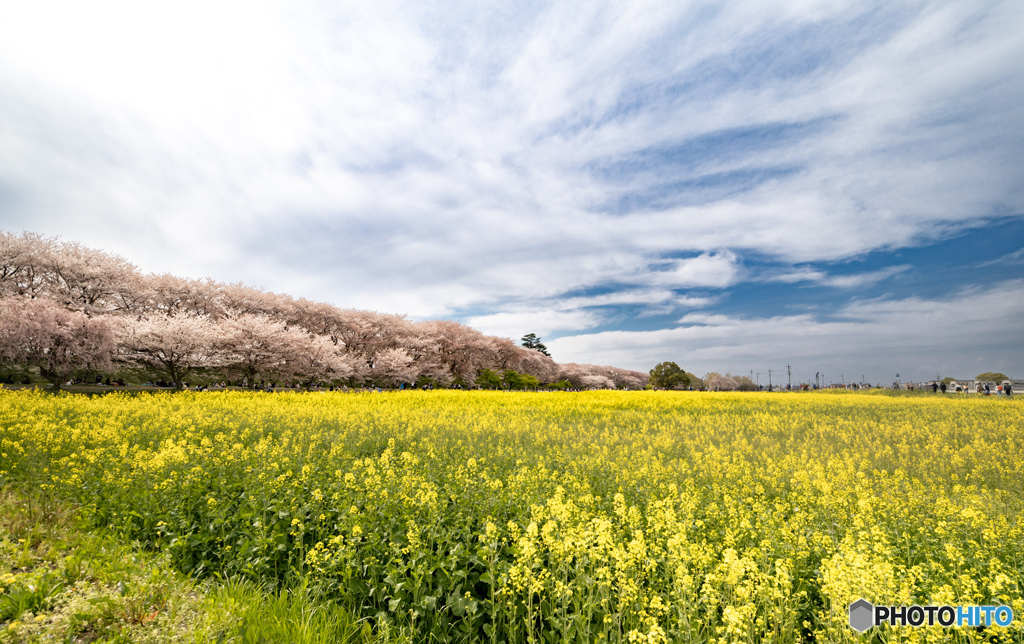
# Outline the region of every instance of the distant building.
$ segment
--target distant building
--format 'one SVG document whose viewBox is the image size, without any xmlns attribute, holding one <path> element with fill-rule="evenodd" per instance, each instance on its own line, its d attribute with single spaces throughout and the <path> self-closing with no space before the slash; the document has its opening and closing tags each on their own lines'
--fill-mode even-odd
<svg viewBox="0 0 1024 644">
<path fill-rule="evenodd" d="M 975 380 L 970 382 L 968 390 L 969 393 L 984 393 L 984 388 L 985 384 L 989 384 L 990 393 L 994 395 L 1003 390 L 1003 387 L 1008 384 L 1010 385 L 1014 394 L 1019 394 L 1024 393 L 1024 380 L 1012 379 L 1008 379 L 1000 382 Z"/>
<path fill-rule="evenodd" d="M 1000 383 L 1005 389 L 1006 385 L 1010 385 L 1012 389 L 1012 394 L 1017 394 L 1024 393 L 1024 380 L 1009 379 L 1005 380 Z"/>
</svg>

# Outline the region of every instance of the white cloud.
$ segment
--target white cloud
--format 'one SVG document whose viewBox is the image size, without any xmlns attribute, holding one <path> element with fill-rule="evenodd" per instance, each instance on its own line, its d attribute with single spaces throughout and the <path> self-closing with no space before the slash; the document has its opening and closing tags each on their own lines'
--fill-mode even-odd
<svg viewBox="0 0 1024 644">
<path fill-rule="evenodd" d="M 872 382 L 889 382 L 897 372 L 905 378 L 928 379 L 938 373 L 966 378 L 988 370 L 1024 375 L 1024 340 L 1017 331 L 1024 316 L 1024 280 L 1017 279 L 987 289 L 964 292 L 944 301 L 915 298 L 854 302 L 842 308 L 834 318 L 824 320 L 808 315 L 748 319 L 740 317 L 697 313 L 685 315 L 677 327 L 652 331 L 614 331 L 557 338 L 547 344 L 560 361 L 588 361 L 645 370 L 668 359 L 699 375 L 710 371 L 746 373 L 751 369 L 778 373 L 791 363 L 796 378 L 806 380 L 819 370 L 838 379 L 844 372 L 847 380 L 864 375 Z"/>
<path fill-rule="evenodd" d="M 668 270 L 651 272 L 646 272 L 636 279 L 641 282 L 676 288 L 694 288 L 709 287 L 722 288 L 734 284 L 740 276 L 741 272 L 736 255 L 728 250 L 715 253 L 704 253 L 697 257 L 674 261 Z"/>
<path fill-rule="evenodd" d="M 471 326 L 487 334 L 517 339 L 522 335 L 531 332 L 543 336 L 559 330 L 574 329 L 584 329 L 596 326 L 600 323 L 600 316 L 594 313 L 582 310 L 568 311 L 540 311 L 505 312 L 470 318 L 467 322 Z"/>
<path fill-rule="evenodd" d="M 533 7 L 407 3 L 232 2 L 159 5 L 108 0 L 83 4 L 43 0 L 12 5 L 0 21 L 0 227 L 55 234 L 120 253 L 146 269 L 240 281 L 343 304 L 430 317 L 470 310 L 494 312 L 474 319 L 510 330 L 516 315 L 550 329 L 591 329 L 601 316 L 586 307 L 637 304 L 648 313 L 712 305 L 705 294 L 672 297 L 625 295 L 585 301 L 560 295 L 620 285 L 650 293 L 690 288 L 714 291 L 759 277 L 743 269 L 742 258 L 749 251 L 790 262 L 831 261 L 920 242 L 991 216 L 1024 211 L 1021 119 L 1024 6 L 1019 3 L 857 3 L 781 2 L 562 4 Z M 829 276 L 811 271 L 776 278 L 848 288 L 886 275 Z M 678 255 L 692 255 L 651 273 L 650 265 Z"/>
</svg>

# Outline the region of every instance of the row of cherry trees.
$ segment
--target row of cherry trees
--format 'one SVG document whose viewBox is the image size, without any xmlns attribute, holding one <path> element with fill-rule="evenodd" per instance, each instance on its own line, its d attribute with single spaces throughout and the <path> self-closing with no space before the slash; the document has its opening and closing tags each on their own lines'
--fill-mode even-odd
<svg viewBox="0 0 1024 644">
<path fill-rule="evenodd" d="M 525 373 L 544 383 L 567 380 L 575 388 L 637 388 L 645 385 L 647 374 L 610 367 L 556 363 L 542 352 L 518 346 L 511 339 L 487 336 L 463 324 L 445 320 L 413 322 L 403 316 L 337 307 L 243 285 L 142 273 L 124 259 L 71 242 L 30 233 L 15 234 L 0 231 L 0 363 L 35 367 L 57 386 L 80 371 L 109 372 L 123 365 L 144 368 L 180 386 L 193 374 L 222 374 L 253 386 L 260 381 L 305 383 L 336 382 L 393 386 L 425 379 L 444 384 L 472 384 L 484 369 Z"/>
</svg>

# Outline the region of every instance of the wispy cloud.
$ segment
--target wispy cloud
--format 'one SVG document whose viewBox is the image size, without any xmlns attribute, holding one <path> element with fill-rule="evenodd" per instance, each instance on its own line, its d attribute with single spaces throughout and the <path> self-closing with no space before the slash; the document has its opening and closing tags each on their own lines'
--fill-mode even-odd
<svg viewBox="0 0 1024 644">
<path fill-rule="evenodd" d="M 1024 263 L 1024 247 L 1016 251 L 1001 256 L 994 259 L 982 262 L 978 264 L 978 267 L 986 267 L 1003 265 L 1012 266 Z"/>
<path fill-rule="evenodd" d="M 409 313 L 415 317 L 456 316 L 501 330 L 528 323 L 562 333 L 597 328 L 612 318 L 677 319 L 688 308 L 737 303 L 731 292 L 748 284 L 767 290 L 795 283 L 848 292 L 896 279 L 898 268 L 872 268 L 855 275 L 845 260 L 939 241 L 997 218 L 1024 214 L 1024 123 L 1017 114 L 1024 101 L 1024 5 L 1018 2 L 785 2 L 510 4 L 255 2 L 144 4 L 110 0 L 91 3 L 43 0 L 10 7 L 0 24 L 0 227 L 58 234 L 123 254 L 147 269 L 249 282 L 351 306 Z M 769 264 L 773 282 L 747 258 Z"/>
<path fill-rule="evenodd" d="M 529 331 L 545 335 L 590 329 L 624 317 L 639 318 L 670 314 L 681 309 L 699 309 L 713 304 L 718 298 L 713 296 L 681 295 L 672 290 L 654 289 L 632 289 L 585 296 L 562 297 L 520 302 L 493 313 L 468 317 L 467 322 L 476 328 L 499 336 L 518 337 Z"/>
<path fill-rule="evenodd" d="M 845 289 L 859 288 L 876 284 L 898 274 L 910 269 L 911 265 L 899 265 L 876 270 L 842 274 L 831 274 L 824 270 L 804 268 L 798 268 L 794 270 L 774 271 L 767 275 L 760 276 L 756 279 L 768 282 L 779 282 L 789 284 L 807 282 L 819 285 Z"/>
<path fill-rule="evenodd" d="M 908 264 L 900 266 L 895 266 L 875 271 L 836 276 L 831 276 L 820 281 L 823 285 L 846 289 L 863 287 L 869 285 L 875 284 L 907 270 L 911 268 Z"/>
</svg>

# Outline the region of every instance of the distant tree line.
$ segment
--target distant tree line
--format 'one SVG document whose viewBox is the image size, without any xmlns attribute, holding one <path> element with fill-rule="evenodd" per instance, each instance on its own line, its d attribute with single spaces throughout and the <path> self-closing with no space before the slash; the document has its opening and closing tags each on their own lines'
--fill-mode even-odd
<svg viewBox="0 0 1024 644">
<path fill-rule="evenodd" d="M 186 279 L 167 274 L 144 274 L 122 258 L 77 244 L 30 233 L 17 234 L 0 231 L 0 378 L 37 373 L 58 388 L 70 379 L 129 373 L 143 379 L 166 381 L 180 388 L 187 382 L 229 381 L 254 387 L 266 384 L 376 386 L 392 387 L 425 385 L 521 389 L 552 383 L 561 388 L 643 388 L 648 375 L 619 368 L 554 362 L 538 337 L 529 333 L 521 347 L 509 338 L 489 336 L 460 323 L 447 320 L 414 322 L 401 315 L 342 308 L 240 284 L 226 284 L 207 279 Z"/>
<path fill-rule="evenodd" d="M 649 374 L 649 386 L 661 389 L 723 391 L 756 391 L 760 388 L 746 376 L 735 376 L 728 373 L 722 374 L 715 372 L 711 372 L 700 378 L 684 370 L 674 362 L 662 362 L 654 367 Z"/>
</svg>

